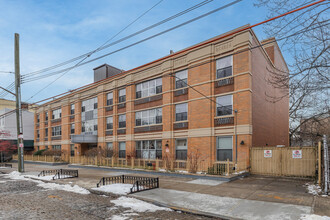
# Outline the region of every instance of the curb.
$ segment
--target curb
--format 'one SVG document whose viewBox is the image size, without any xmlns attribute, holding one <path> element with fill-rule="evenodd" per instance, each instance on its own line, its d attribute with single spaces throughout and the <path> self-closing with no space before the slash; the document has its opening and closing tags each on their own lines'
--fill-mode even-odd
<svg viewBox="0 0 330 220">
<path fill-rule="evenodd" d="M 64 162 L 54 163 L 50 162 L 46 162 L 32 161 L 26 161 L 25 159 L 24 163 L 33 164 L 45 165 L 54 166 L 68 165 L 68 163 Z M 10 161 L 13 163 L 17 163 L 19 161 L 15 160 Z"/>
<path fill-rule="evenodd" d="M 235 180 L 239 178 L 245 177 L 251 175 L 248 173 L 243 173 L 236 176 L 230 177 L 229 178 L 216 176 L 202 175 L 184 174 L 176 173 L 158 172 L 152 171 L 138 170 L 122 168 L 115 168 L 99 166 L 90 166 L 78 165 L 68 164 L 68 167 L 77 168 L 95 169 L 102 170 L 117 171 L 121 172 L 134 173 L 148 174 L 162 176 L 171 176 L 183 178 L 194 178 L 214 180 L 229 182 Z"/>
</svg>

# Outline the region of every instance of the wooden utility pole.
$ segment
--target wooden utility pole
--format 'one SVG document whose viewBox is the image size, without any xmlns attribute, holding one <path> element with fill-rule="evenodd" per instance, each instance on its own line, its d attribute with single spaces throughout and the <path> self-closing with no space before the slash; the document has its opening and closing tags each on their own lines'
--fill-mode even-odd
<svg viewBox="0 0 330 220">
<path fill-rule="evenodd" d="M 20 83 L 21 85 L 20 78 L 20 71 L 19 50 L 19 34 L 15 33 L 15 80 L 16 100 L 16 112 L 17 132 L 17 136 L 18 156 L 18 171 L 20 172 L 24 172 L 24 151 L 23 132 L 22 114 L 21 103 L 21 90 Z"/>
</svg>

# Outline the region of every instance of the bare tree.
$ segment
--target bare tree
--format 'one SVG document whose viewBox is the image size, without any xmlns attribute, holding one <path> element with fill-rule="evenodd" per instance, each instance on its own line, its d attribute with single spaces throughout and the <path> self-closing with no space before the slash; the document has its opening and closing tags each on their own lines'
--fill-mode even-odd
<svg viewBox="0 0 330 220">
<path fill-rule="evenodd" d="M 284 96 L 290 96 L 290 105 L 289 109 L 290 123 L 290 141 L 300 139 L 300 127 L 311 121 L 317 121 L 321 119 L 329 117 L 329 90 L 330 86 L 329 63 L 329 0 L 288 15 L 271 22 L 264 26 L 265 33 L 270 37 L 275 37 L 282 40 L 278 43 L 283 52 L 286 57 L 286 61 L 289 69 L 289 74 L 286 70 L 277 69 L 269 70 L 273 76 L 270 82 L 274 87 L 281 88 L 285 91 L 289 91 Z M 272 17 L 313 2 L 309 0 L 255 0 L 255 5 L 259 7 L 265 7 L 268 11 L 268 16 Z M 271 97 L 274 103 L 284 97 Z"/>
</svg>

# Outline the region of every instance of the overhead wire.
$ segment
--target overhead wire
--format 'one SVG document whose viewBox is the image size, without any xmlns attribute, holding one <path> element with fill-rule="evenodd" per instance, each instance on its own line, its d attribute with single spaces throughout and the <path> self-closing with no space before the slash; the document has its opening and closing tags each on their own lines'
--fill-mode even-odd
<svg viewBox="0 0 330 220">
<path fill-rule="evenodd" d="M 318 1 L 304 6 L 287 12 L 283 14 L 277 16 L 266 20 L 247 27 L 230 33 L 225 35 L 221 35 L 220 37 L 207 41 L 201 44 L 196 45 L 195 47 L 200 46 L 203 44 L 206 44 L 229 36 L 245 30 L 250 29 L 257 26 L 271 21 L 287 15 L 314 5 L 326 1 L 324 0 L 320 0 Z M 110 78 L 106 78 L 106 79 L 93 83 L 86 85 L 70 91 L 71 94 L 71 92 L 74 92 L 78 90 L 83 89 L 94 84 L 94 85 L 98 85 L 99 83 L 103 83 L 104 80 L 108 80 Z M 58 95 L 54 96 L 53 97 L 41 100 L 42 101 L 35 102 L 35 104 L 49 100 L 49 99 L 68 94 L 69 92 L 65 92 Z M 143 65 L 137 68 L 141 68 L 143 66 L 145 66 L 163 59 L 168 58 L 172 56 L 177 55 L 179 52 L 171 55 L 169 55 L 160 59 L 147 64 Z M 126 71 L 121 74 L 118 74 L 121 75 L 124 73 L 126 73 L 129 71 Z M 185 52 L 185 50 L 183 50 L 179 53 Z M 118 77 L 118 75 L 117 75 L 114 77 Z M 188 48 L 191 49 L 192 47 Z M 131 71 L 133 70 L 128 70 Z"/>
<path fill-rule="evenodd" d="M 263 47 L 269 44 L 276 42 L 281 41 L 288 38 L 319 28 L 330 24 L 330 23 L 324 23 L 321 25 L 319 25 L 315 27 L 311 27 L 307 29 L 304 28 L 300 30 L 295 33 L 285 36 L 281 38 L 266 42 L 267 43 L 261 43 L 258 45 L 244 49 L 228 54 L 225 55 L 227 56 L 234 55 L 249 51 L 251 51 L 258 48 Z M 188 69 L 196 68 L 196 67 L 210 63 L 215 61 L 215 59 L 213 59 L 198 64 L 189 66 Z M 80 99 L 84 99 L 90 97 L 92 97 L 98 93 L 96 92 L 94 92 L 94 93 L 86 95 L 80 96 Z M 206 98 L 211 100 L 217 104 L 221 106 L 221 104 L 216 102 L 212 98 L 207 96 L 203 94 L 199 91 L 198 93 L 199 93 L 205 97 Z M 196 86 L 192 85 L 191 85 L 185 82 L 184 82 L 188 87 L 192 88 L 196 91 L 194 87 Z M 103 92 L 105 92 L 110 91 L 117 88 L 112 88 L 110 89 Z M 174 75 L 173 73 L 169 73 L 169 75 L 173 77 Z M 31 108 L 37 108 L 39 107 L 35 106 Z M 47 98 L 49 99 L 53 98 L 52 96 L 51 98 Z M 53 102 L 51 103 L 57 103 L 55 102 L 57 101 Z M 38 103 L 39 102 L 35 103 L 34 104 L 34 105 Z M 329 20 L 326 21 L 329 21 L 330 19 Z"/>
<path fill-rule="evenodd" d="M 215 0 L 205 0 L 187 9 L 176 14 L 156 23 L 134 33 L 120 39 L 108 44 L 106 44 L 101 47 L 97 50 L 97 52 L 102 50 L 119 43 L 135 36 L 145 32 L 158 26 L 165 23 L 170 21 L 185 14 L 203 6 Z M 90 54 L 92 51 L 79 56 L 72 59 L 56 65 L 37 71 L 36 71 L 22 75 L 23 79 L 27 77 L 49 71 L 50 70 L 63 66 L 79 59 Z"/>
</svg>

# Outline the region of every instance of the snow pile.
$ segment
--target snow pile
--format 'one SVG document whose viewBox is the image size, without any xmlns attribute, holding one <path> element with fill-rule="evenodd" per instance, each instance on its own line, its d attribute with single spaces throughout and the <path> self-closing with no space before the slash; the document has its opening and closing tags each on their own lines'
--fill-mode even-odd
<svg viewBox="0 0 330 220">
<path fill-rule="evenodd" d="M 304 214 L 306 215 L 302 215 L 300 219 L 303 220 L 330 220 L 330 217 L 328 216 L 323 216 L 312 214 Z"/>
<path fill-rule="evenodd" d="M 89 194 L 91 193 L 87 190 L 77 185 L 73 186 L 67 184 L 63 185 L 58 184 L 54 183 L 45 183 L 39 180 L 33 180 L 28 177 L 32 177 L 30 176 L 36 177 L 32 175 L 22 175 L 18 172 L 17 171 L 13 171 L 5 176 L 7 178 L 13 179 L 16 180 L 22 180 L 31 181 L 37 183 L 39 187 L 40 187 L 51 190 L 60 190 L 77 193 L 84 194 Z"/>
<path fill-rule="evenodd" d="M 130 189 L 131 189 L 133 185 L 131 184 L 110 184 L 112 185 L 108 185 L 102 186 L 98 188 L 91 188 L 94 190 L 99 191 L 112 193 L 118 195 L 128 195 L 126 194 L 130 193 Z"/>
<path fill-rule="evenodd" d="M 46 189 L 53 190 L 61 190 L 71 192 L 82 194 L 89 194 L 91 193 L 87 190 L 77 185 L 72 186 L 67 184 L 63 185 L 58 184 L 54 183 L 45 183 L 41 181 L 40 180 L 38 186 L 42 187 Z"/>
<path fill-rule="evenodd" d="M 53 180 L 53 176 L 52 175 L 50 176 L 42 176 L 38 177 L 37 175 L 24 175 L 24 177 L 29 178 L 33 178 L 43 180 L 47 180 L 48 181 Z"/>
<path fill-rule="evenodd" d="M 312 184 L 308 184 L 308 183 L 306 184 L 308 191 L 308 193 L 315 195 L 317 195 L 321 194 L 322 190 L 320 186 Z"/>
<path fill-rule="evenodd" d="M 185 170 L 176 170 L 176 172 L 186 174 L 189 172 Z"/>
<path fill-rule="evenodd" d="M 111 200 L 111 202 L 115 204 L 116 206 L 120 206 L 125 208 L 129 208 L 132 210 L 130 211 L 139 212 L 147 212 L 166 211 L 171 211 L 171 209 L 157 206 L 140 200 L 133 198 L 124 197 L 122 196 L 115 200 Z"/>
</svg>

